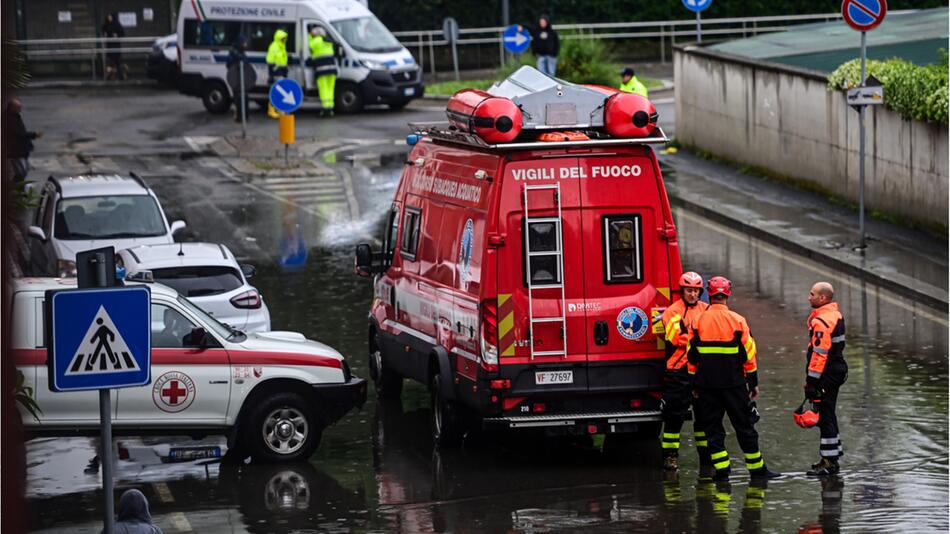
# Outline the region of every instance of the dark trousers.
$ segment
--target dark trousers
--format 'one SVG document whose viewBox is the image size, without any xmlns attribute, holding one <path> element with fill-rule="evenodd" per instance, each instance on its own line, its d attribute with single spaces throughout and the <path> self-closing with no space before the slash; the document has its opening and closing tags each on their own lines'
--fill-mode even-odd
<svg viewBox="0 0 950 534">
<path fill-rule="evenodd" d="M 819 416 L 818 426 L 820 431 L 820 457 L 832 460 L 836 460 L 844 453 L 840 439 L 839 428 L 836 413 L 836 408 L 839 386 L 835 385 L 825 389 L 821 399 L 816 404 L 818 408 Z"/>
<path fill-rule="evenodd" d="M 667 370 L 664 377 L 664 386 L 662 404 L 663 430 L 661 443 L 664 453 L 677 455 L 681 442 L 681 430 L 690 408 L 693 403 L 692 386 L 688 374 L 685 369 L 674 371 Z M 708 464 L 707 448 L 708 444 L 705 433 L 699 429 L 694 420 L 694 437 L 701 464 Z"/>
<path fill-rule="evenodd" d="M 707 434 L 709 456 L 717 472 L 728 471 L 730 467 L 730 462 L 725 445 L 725 430 L 723 424 L 723 417 L 728 414 L 740 446 L 744 453 L 747 467 L 751 471 L 763 469 L 765 465 L 758 444 L 758 434 L 754 427 L 753 416 L 748 395 L 748 387 L 743 386 L 721 389 L 699 388 L 699 395 L 694 404 L 697 414 L 697 428 Z"/>
</svg>

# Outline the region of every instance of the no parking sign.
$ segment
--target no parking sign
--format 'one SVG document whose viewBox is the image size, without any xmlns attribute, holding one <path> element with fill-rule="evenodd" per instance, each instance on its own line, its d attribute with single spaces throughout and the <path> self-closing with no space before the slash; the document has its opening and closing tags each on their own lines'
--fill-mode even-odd
<svg viewBox="0 0 950 534">
<path fill-rule="evenodd" d="M 887 12 L 886 0 L 843 0 L 841 7 L 841 13 L 848 25 L 854 29 L 860 31 L 868 31 L 873 29 L 883 22 Z"/>
</svg>

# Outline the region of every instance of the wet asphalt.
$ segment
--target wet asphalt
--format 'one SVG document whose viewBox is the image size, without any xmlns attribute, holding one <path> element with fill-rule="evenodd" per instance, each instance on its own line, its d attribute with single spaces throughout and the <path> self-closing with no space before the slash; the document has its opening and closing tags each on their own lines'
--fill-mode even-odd
<svg viewBox="0 0 950 534">
<path fill-rule="evenodd" d="M 369 403 L 325 432 L 321 446 L 308 463 L 275 466 L 207 461 L 162 463 L 169 446 L 192 446 L 197 443 L 185 437 L 117 438 L 116 488 L 139 487 L 149 499 L 153 516 L 165 532 L 539 532 L 589 530 L 601 532 L 839 532 L 947 531 L 948 525 L 948 380 L 946 311 L 934 311 L 678 208 L 675 212 L 685 266 L 706 275 L 725 274 L 737 285 L 731 307 L 746 316 L 759 345 L 762 397 L 759 402 L 761 446 L 769 466 L 788 475 L 758 487 L 738 468 L 727 485 L 700 483 L 690 445 L 684 447 L 679 474 L 671 476 L 658 469 L 659 443 L 565 442 L 514 437 L 482 438 L 457 451 L 438 451 L 428 439 L 428 395 L 422 386 L 407 383 L 401 403 Z M 383 216 L 391 200 L 407 147 L 399 145 L 407 120 L 437 120 L 439 104 L 424 103 L 399 113 L 380 111 L 322 122 L 314 117 L 297 120 L 311 135 L 383 140 L 365 148 L 332 151 L 321 156 L 330 167 L 345 167 L 356 191 L 357 211 L 306 209 L 218 172 L 219 167 L 186 154 L 182 135 L 205 136 L 234 132 L 228 117 L 208 117 L 195 99 L 140 90 L 118 94 L 119 104 L 103 102 L 106 95 L 43 90 L 23 97 L 28 110 L 61 111 L 35 121 L 47 134 L 37 156 L 51 160 L 67 152 L 82 152 L 92 166 L 109 159 L 120 166 L 153 172 L 151 182 L 171 217 L 188 220 L 187 238 L 224 243 L 259 269 L 253 280 L 270 306 L 274 329 L 295 330 L 336 347 L 349 358 L 355 373 L 367 376 L 366 317 L 373 291 L 369 282 L 351 274 L 353 245 L 382 235 Z M 842 476 L 820 481 L 803 476 L 817 456 L 818 434 L 794 426 L 790 413 L 801 401 L 808 288 L 818 278 L 833 281 L 848 327 L 846 355 L 851 373 L 838 398 L 844 452 Z M 28 496 L 35 528 L 44 532 L 99 532 L 99 475 L 84 469 L 94 455 L 94 439 L 39 439 L 28 443 Z M 257 115 L 256 132 L 277 128 Z M 726 442 L 735 461 L 741 456 L 733 438 Z M 206 438 L 197 444 L 223 445 L 220 438 Z M 90 120 L 82 110 L 101 113 Z"/>
</svg>

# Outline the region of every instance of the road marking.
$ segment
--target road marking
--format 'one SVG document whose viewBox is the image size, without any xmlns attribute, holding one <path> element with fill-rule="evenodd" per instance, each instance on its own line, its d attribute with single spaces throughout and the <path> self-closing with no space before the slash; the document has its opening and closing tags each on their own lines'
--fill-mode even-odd
<svg viewBox="0 0 950 534">
<path fill-rule="evenodd" d="M 152 487 L 162 503 L 171 503 L 175 501 L 170 489 L 166 482 L 152 482 Z"/>
<path fill-rule="evenodd" d="M 175 512 L 168 515 L 168 520 L 172 523 L 175 528 L 182 532 L 193 532 L 194 530 L 190 523 L 182 512 Z"/>
<path fill-rule="evenodd" d="M 822 276 L 834 278 L 841 281 L 859 293 L 862 291 L 860 284 L 852 280 L 853 276 L 825 269 L 820 268 L 813 264 L 793 256 L 794 253 L 775 247 L 759 239 L 735 231 L 694 214 L 684 208 L 679 210 L 679 216 L 689 219 L 709 229 L 740 241 L 747 241 L 752 238 L 757 242 L 756 247 L 777 258 L 788 262 Z M 941 316 L 930 312 L 928 308 L 922 305 L 918 308 L 910 305 L 902 300 L 892 296 L 873 283 L 867 281 L 865 290 L 870 293 L 869 289 L 873 288 L 878 297 L 892 304 L 912 313 L 944 326 L 950 325 L 946 316 Z"/>
</svg>

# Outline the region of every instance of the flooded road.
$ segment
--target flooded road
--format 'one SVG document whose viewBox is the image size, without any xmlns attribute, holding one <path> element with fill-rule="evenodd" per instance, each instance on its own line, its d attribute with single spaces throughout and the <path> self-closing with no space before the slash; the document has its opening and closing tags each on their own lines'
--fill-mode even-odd
<svg viewBox="0 0 950 534">
<path fill-rule="evenodd" d="M 720 273 L 735 281 L 732 307 L 747 317 L 758 342 L 762 396 L 759 401 L 761 446 L 769 466 L 790 476 L 752 486 L 745 471 L 736 468 L 730 485 L 697 483 L 697 461 L 686 444 L 677 476 L 660 471 L 660 443 L 641 443 L 619 450 L 599 444 L 515 439 L 478 441 L 454 452 L 434 451 L 428 437 L 428 396 L 423 386 L 407 383 L 401 403 L 378 404 L 372 396 L 361 412 L 353 412 L 324 433 L 322 444 L 308 464 L 260 465 L 205 460 L 164 464 L 170 446 L 195 446 L 190 439 L 119 438 L 116 488 L 139 487 L 148 497 L 154 517 L 165 532 L 537 532 L 591 530 L 602 532 L 656 531 L 663 532 L 934 532 L 948 529 L 948 395 L 947 316 L 837 273 L 683 210 L 675 210 L 685 266 L 706 276 Z M 306 211 L 231 183 L 234 192 L 201 201 L 214 203 L 230 224 L 221 224 L 185 199 L 200 195 L 202 184 L 154 183 L 172 219 L 183 216 L 200 239 L 223 242 L 259 267 L 253 282 L 267 299 L 275 329 L 295 330 L 333 346 L 349 357 L 354 373 L 367 377 L 366 316 L 373 293 L 370 283 L 351 274 L 353 245 L 382 234 L 382 217 L 391 200 L 403 156 L 396 152 L 366 166 L 349 167 L 361 210 L 355 220 Z M 802 399 L 807 290 L 818 278 L 834 282 L 848 327 L 846 355 L 851 373 L 838 398 L 844 451 L 842 476 L 820 481 L 804 477 L 804 471 L 818 458 L 818 431 L 796 428 L 790 414 Z M 29 443 L 29 493 L 36 529 L 45 532 L 99 532 L 99 476 L 84 471 L 94 454 L 94 439 L 39 439 Z M 224 447 L 223 439 L 207 438 L 199 443 Z M 726 442 L 734 459 L 739 450 L 733 437 Z"/>
</svg>

